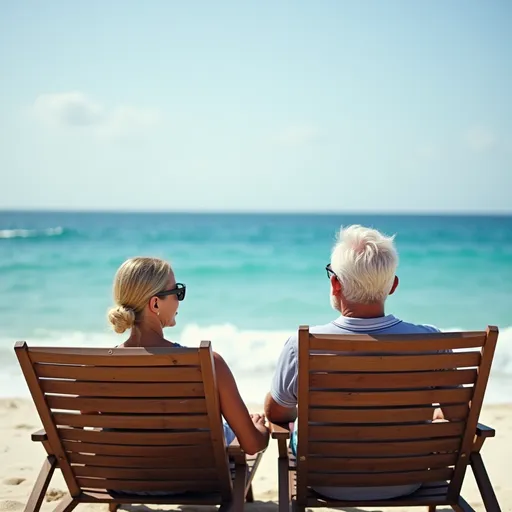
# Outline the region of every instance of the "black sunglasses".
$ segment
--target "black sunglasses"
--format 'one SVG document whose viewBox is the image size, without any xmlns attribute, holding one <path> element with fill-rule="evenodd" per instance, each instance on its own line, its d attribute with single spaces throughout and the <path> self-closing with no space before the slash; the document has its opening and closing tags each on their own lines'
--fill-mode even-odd
<svg viewBox="0 0 512 512">
<path fill-rule="evenodd" d="M 170 295 L 177 295 L 177 297 L 179 301 L 183 301 L 185 297 L 186 291 L 186 285 L 181 283 L 176 283 L 176 287 L 172 289 L 168 290 L 165 290 L 154 295 L 157 297 L 162 297 Z"/>
<path fill-rule="evenodd" d="M 337 279 L 338 277 L 334 271 L 333 271 L 330 263 L 328 264 L 327 264 L 325 268 L 327 275 L 327 276 L 330 280 L 331 276 L 335 276 Z"/>
</svg>

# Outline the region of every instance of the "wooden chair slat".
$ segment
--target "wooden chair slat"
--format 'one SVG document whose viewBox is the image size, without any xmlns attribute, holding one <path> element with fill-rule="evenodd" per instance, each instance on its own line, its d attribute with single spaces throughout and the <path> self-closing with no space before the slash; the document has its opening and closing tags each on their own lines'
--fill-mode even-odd
<svg viewBox="0 0 512 512">
<path fill-rule="evenodd" d="M 125 367 L 142 366 L 199 366 L 198 349 L 178 348 L 171 349 L 159 347 L 147 348 L 114 348 L 110 349 L 104 348 L 95 349 L 89 348 L 36 347 L 31 347 L 29 352 L 32 363 L 70 364 L 80 366 L 86 365 L 99 366 L 121 366 Z"/>
<path fill-rule="evenodd" d="M 394 472 L 414 470 L 423 470 L 426 468 L 434 469 L 446 467 L 454 465 L 458 457 L 457 453 L 440 454 L 412 457 L 392 457 L 370 458 L 346 458 L 324 457 L 310 457 L 308 467 L 311 472 L 327 472 L 331 471 L 344 473 L 347 472 L 362 472 L 385 471 Z"/>
<path fill-rule="evenodd" d="M 433 406 L 390 408 L 316 408 L 309 408 L 309 421 L 321 423 L 340 423 L 357 424 L 366 423 L 381 424 L 392 423 L 423 422 L 432 420 L 433 414 L 437 406 Z M 455 420 L 461 420 L 466 418 L 469 409 L 467 404 L 462 405 L 443 406 L 443 412 L 448 419 Z"/>
<path fill-rule="evenodd" d="M 399 406 L 430 405 L 435 403 L 446 404 L 467 404 L 471 399 L 473 392 L 473 387 L 466 388 L 446 389 L 433 389 L 418 391 L 362 391 L 310 391 L 310 402 L 316 406 L 341 406 L 348 407 L 363 406 L 365 407 L 372 406 L 376 407 L 384 404 L 391 406 Z"/>
<path fill-rule="evenodd" d="M 463 370 L 427 371 L 423 372 L 386 373 L 311 373 L 309 379 L 310 385 L 310 389 L 318 388 L 327 389 L 331 388 L 338 389 L 411 389 L 415 389 L 461 385 L 466 384 L 473 384 L 476 380 L 477 374 L 477 370 L 473 369 L 465 369 Z"/>
<path fill-rule="evenodd" d="M 190 415 L 177 415 L 173 414 L 165 415 L 117 415 L 93 414 L 54 413 L 53 416 L 55 423 L 62 426 L 83 427 L 96 427 L 126 429 L 147 429 L 151 430 L 180 429 L 205 429 L 209 427 L 208 417 L 204 414 Z"/>
<path fill-rule="evenodd" d="M 460 352 L 451 354 L 419 355 L 380 355 L 352 356 L 342 355 L 336 356 L 321 354 L 323 355 L 310 355 L 309 367 L 310 371 L 339 371 L 362 372 L 368 371 L 375 372 L 390 372 L 391 368 L 393 372 L 419 371 L 430 370 L 440 370 L 469 367 L 478 367 L 481 357 L 480 352 Z"/>
<path fill-rule="evenodd" d="M 46 398 L 49 407 L 53 409 L 81 411 L 92 411 L 104 413 L 135 413 L 139 414 L 194 413 L 201 413 L 206 414 L 206 403 L 204 398 L 180 398 L 162 399 L 140 398 L 88 398 L 80 396 L 71 397 L 67 396 L 47 395 Z"/>
<path fill-rule="evenodd" d="M 179 468 L 208 468 L 214 466 L 214 460 L 212 455 L 206 452 L 203 456 L 198 456 L 183 458 L 177 461 L 169 457 L 144 456 L 137 450 L 133 450 L 141 456 L 128 456 L 122 455 L 118 456 L 100 455 L 76 453 L 69 453 L 68 456 L 71 463 L 82 464 L 93 466 L 136 468 L 166 468 L 170 469 Z"/>
<path fill-rule="evenodd" d="M 38 376 L 48 378 L 59 378 L 86 381 L 115 382 L 202 382 L 200 367 L 196 366 L 165 366 L 153 367 L 149 366 L 129 367 L 128 368 L 116 366 L 81 366 L 58 364 L 35 364 L 34 367 Z"/>
<path fill-rule="evenodd" d="M 395 456 L 418 455 L 429 455 L 433 453 L 454 452 L 458 451 L 460 444 L 460 438 L 456 437 L 449 438 L 437 438 L 425 440 L 385 442 L 322 442 L 310 441 L 308 444 L 308 452 L 310 456 L 314 455 L 362 457 Z"/>
<path fill-rule="evenodd" d="M 128 387 L 125 383 L 114 383 L 67 381 L 49 380 L 41 379 L 39 380 L 42 390 L 47 393 L 79 395 L 85 397 L 145 397 L 149 398 L 162 397 L 204 397 L 204 387 L 203 383 L 168 383 L 164 385 L 157 383 L 134 383 Z"/>
<path fill-rule="evenodd" d="M 63 445 L 68 452 L 93 454 L 102 455 L 108 455 L 152 457 L 167 457 L 174 460 L 169 461 L 170 466 L 175 466 L 180 463 L 180 458 L 208 458 L 213 452 L 210 444 L 200 445 L 176 446 L 159 446 L 127 445 L 100 444 L 70 441 L 63 441 Z"/>
<path fill-rule="evenodd" d="M 421 352 L 426 353 L 447 350 L 482 347 L 486 340 L 486 332 L 458 332 L 427 334 L 407 334 L 393 336 L 391 340 L 389 335 L 338 335 L 310 334 L 310 341 L 309 346 L 311 351 L 325 351 L 330 353 L 343 352 L 394 352 L 398 353 L 405 352 Z"/>
<path fill-rule="evenodd" d="M 217 480 L 217 474 L 215 468 L 187 468 L 179 467 L 175 469 L 161 468 L 139 468 L 111 467 L 82 465 L 73 465 L 72 467 L 77 478 L 82 477 L 93 477 L 124 480 L 177 480 L 175 481 L 186 480 L 201 479 L 213 481 Z"/>
<path fill-rule="evenodd" d="M 122 445 L 158 446 L 187 445 L 202 445 L 210 442 L 210 435 L 209 431 L 192 432 L 163 432 L 147 430 L 143 430 L 138 432 L 128 432 L 120 431 L 112 432 L 101 430 L 85 430 L 81 428 L 58 428 L 60 438 L 64 441 L 81 441 L 90 443 Z"/>
<path fill-rule="evenodd" d="M 183 492 L 196 491 L 211 492 L 219 489 L 219 485 L 218 480 L 211 480 L 197 479 L 185 481 L 161 480 L 156 481 L 140 480 L 101 479 L 89 477 L 81 477 L 77 479 L 79 485 L 84 488 L 95 489 L 108 489 L 120 491 L 146 491 L 175 492 Z"/>
<path fill-rule="evenodd" d="M 328 440 L 363 440 L 367 441 L 392 440 L 432 439 L 433 438 L 459 436 L 465 431 L 465 424 L 462 422 L 447 422 L 442 423 L 403 425 L 353 426 L 355 425 L 346 426 L 342 425 L 338 426 L 325 426 L 309 425 L 309 441 Z"/>
<path fill-rule="evenodd" d="M 186 494 L 182 494 L 158 496 L 146 496 L 142 499 L 140 495 L 126 493 L 115 495 L 115 504 L 131 504 L 143 501 L 144 503 L 169 505 L 170 504 L 195 505 L 217 505 L 223 500 L 218 492 L 204 493 L 198 492 L 192 493 L 190 492 Z M 88 490 L 86 489 L 82 491 L 80 502 L 85 503 L 106 503 L 113 504 L 113 500 L 112 495 L 104 489 L 100 489 Z"/>
<path fill-rule="evenodd" d="M 331 473 L 314 473 L 310 472 L 307 476 L 308 485 L 315 486 L 324 486 L 355 487 L 397 485 L 402 485 L 413 484 L 444 479 L 449 480 L 453 475 L 453 469 L 449 468 L 418 471 L 376 473 L 376 472 L 356 474 L 342 473 L 335 474 Z"/>
</svg>

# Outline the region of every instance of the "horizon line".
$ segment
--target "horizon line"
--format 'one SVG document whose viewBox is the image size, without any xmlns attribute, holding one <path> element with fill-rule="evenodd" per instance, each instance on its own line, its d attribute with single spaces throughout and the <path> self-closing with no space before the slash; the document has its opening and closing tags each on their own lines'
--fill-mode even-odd
<svg viewBox="0 0 512 512">
<path fill-rule="evenodd" d="M 304 210 L 300 211 L 294 210 L 197 210 L 137 209 L 77 209 L 55 208 L 0 208 L 0 213 L 64 213 L 93 214 L 165 214 L 212 215 L 280 215 L 287 216 L 310 215 L 326 216 L 341 215 L 349 215 L 410 216 L 512 216 L 512 210 L 492 210 L 482 211 L 460 210 L 367 210 Z"/>
</svg>

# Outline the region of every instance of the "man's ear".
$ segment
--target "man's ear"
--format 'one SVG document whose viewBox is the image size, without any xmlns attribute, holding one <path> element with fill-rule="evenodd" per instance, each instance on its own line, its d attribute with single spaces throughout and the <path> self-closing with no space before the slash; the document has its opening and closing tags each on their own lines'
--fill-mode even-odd
<svg viewBox="0 0 512 512">
<path fill-rule="evenodd" d="M 392 295 L 395 291 L 399 284 L 399 279 L 397 275 L 396 277 L 395 275 L 393 284 L 389 293 L 389 295 Z"/>
<path fill-rule="evenodd" d="M 342 289 L 341 283 L 340 282 L 335 276 L 331 276 L 331 281 L 332 295 L 334 295 L 339 296 Z"/>
</svg>

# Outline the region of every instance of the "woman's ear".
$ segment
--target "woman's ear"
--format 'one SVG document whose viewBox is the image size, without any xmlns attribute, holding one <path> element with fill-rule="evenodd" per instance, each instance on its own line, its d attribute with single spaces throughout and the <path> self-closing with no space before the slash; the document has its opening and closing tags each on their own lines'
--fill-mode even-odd
<svg viewBox="0 0 512 512">
<path fill-rule="evenodd" d="M 152 297 L 149 302 L 149 308 L 151 312 L 156 313 L 159 311 L 159 307 L 158 303 L 159 301 L 157 297 Z"/>
</svg>

